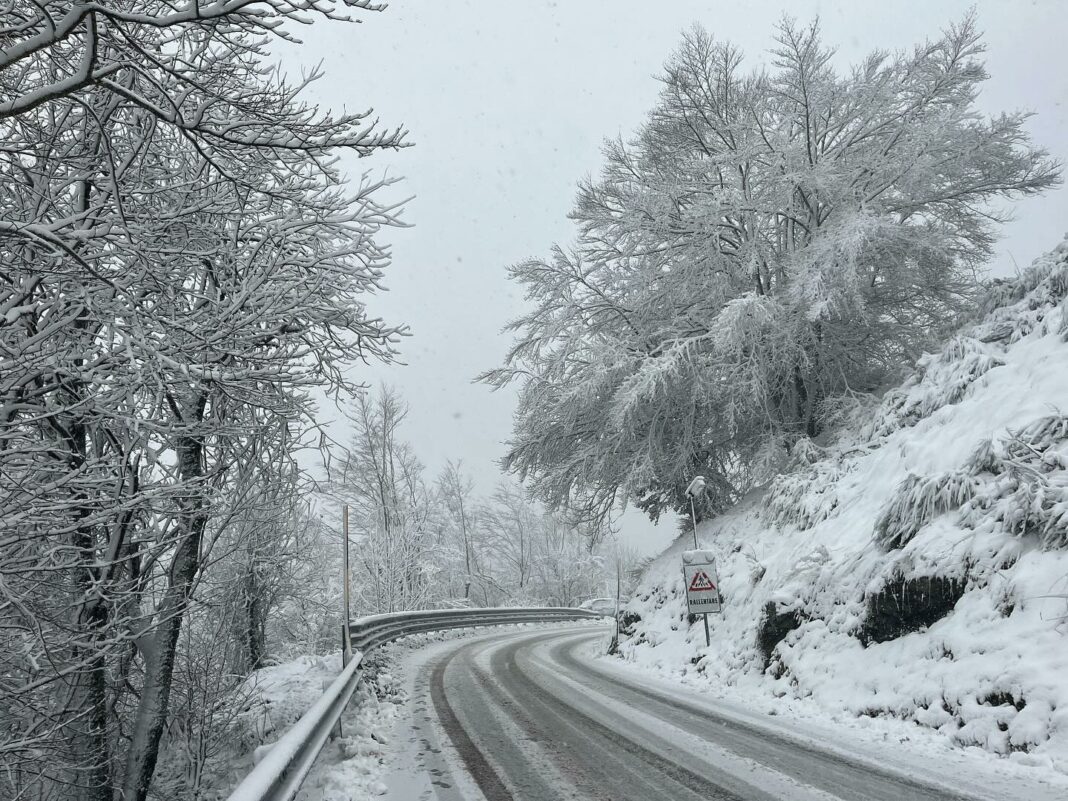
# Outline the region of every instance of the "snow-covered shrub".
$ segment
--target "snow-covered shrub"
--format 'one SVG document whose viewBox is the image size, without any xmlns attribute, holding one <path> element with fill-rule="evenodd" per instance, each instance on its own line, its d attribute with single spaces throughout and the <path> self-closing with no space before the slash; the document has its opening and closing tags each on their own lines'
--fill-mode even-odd
<svg viewBox="0 0 1068 801">
<path fill-rule="evenodd" d="M 1049 285 L 1049 300 L 1059 300 L 1068 297 L 1068 258 L 1063 258 L 1059 263 L 1051 267 L 1047 278 Z"/>
<path fill-rule="evenodd" d="M 1036 536 L 1045 548 L 1068 548 L 1068 415 L 1052 415 L 1036 419 L 1021 429 L 1011 433 L 1001 445 L 1001 454 L 994 443 L 982 445 L 969 464 L 974 471 L 989 474 L 981 481 L 981 488 L 961 510 L 960 522 L 972 528 L 989 527 L 995 525 L 1016 536 Z"/>
<path fill-rule="evenodd" d="M 1068 296 L 1068 233 L 1053 251 L 1040 257 L 1030 266 L 1014 279 L 992 281 L 980 303 L 980 316 L 986 320 L 998 318 L 997 310 L 1015 305 L 1026 298 L 1032 307 L 1043 305 L 1051 306 Z"/>
<path fill-rule="evenodd" d="M 619 630 L 621 635 L 628 636 L 634 635 L 635 627 L 642 619 L 639 613 L 629 610 L 624 610 L 620 613 L 619 622 Z"/>
<path fill-rule="evenodd" d="M 206 799 L 212 797 L 211 788 L 225 782 L 229 757 L 235 745 L 253 742 L 249 731 L 247 710 L 256 704 L 254 681 L 247 681 L 232 669 L 232 654 L 240 650 L 233 623 L 217 608 L 209 612 L 201 608 L 191 615 L 180 640 L 175 665 L 174 684 L 169 700 L 169 721 L 160 745 L 160 757 L 154 777 L 153 791 L 158 798 Z"/>
<path fill-rule="evenodd" d="M 990 438 L 981 441 L 965 464 L 964 469 L 975 476 L 984 473 L 998 473 L 1001 468 L 1001 461 L 997 453 L 994 441 Z"/>
<path fill-rule="evenodd" d="M 1068 415 L 1061 415 L 1057 414 L 1037 419 L 1015 432 L 1007 444 L 1006 449 L 1010 459 L 1035 454 L 1044 453 L 1068 440 Z"/>
<path fill-rule="evenodd" d="M 768 522 L 778 526 L 795 525 L 802 530 L 809 528 L 831 516 L 838 507 L 835 485 L 846 471 L 840 459 L 826 458 L 828 452 L 816 445 L 807 437 L 803 437 L 794 444 L 790 451 L 789 465 L 794 469 L 775 478 L 768 493 L 764 514 Z"/>
<path fill-rule="evenodd" d="M 958 470 L 938 475 L 923 477 L 911 474 L 902 482 L 892 500 L 879 516 L 875 525 L 875 540 L 886 549 L 900 548 L 909 543 L 922 527 L 939 515 L 960 507 L 974 496 L 979 483 L 974 476 L 967 472 Z"/>
<path fill-rule="evenodd" d="M 833 432 L 832 439 L 846 432 L 853 434 L 864 426 L 865 421 L 871 420 L 881 407 L 882 398 L 872 393 L 849 393 L 825 399 L 820 404 L 821 415 L 826 422 L 826 431 Z M 799 442 L 812 442 L 807 438 L 802 438 Z"/>
<path fill-rule="evenodd" d="M 979 312 L 982 317 L 988 317 L 994 310 L 1015 304 L 1027 294 L 1027 288 L 1021 276 L 1016 279 L 996 279 L 990 282 L 980 302 Z"/>
<path fill-rule="evenodd" d="M 1005 437 L 1004 441 L 982 440 L 960 470 L 926 477 L 909 475 L 875 523 L 875 539 L 886 549 L 901 548 L 909 542 L 922 527 L 941 514 L 958 509 L 957 523 L 974 530 L 1000 529 L 1016 536 L 1034 536 L 1047 548 L 1068 546 L 1068 416 L 1052 415 L 1039 418 Z M 812 496 L 799 495 L 794 502 L 798 508 L 812 501 Z"/>
<path fill-rule="evenodd" d="M 982 319 L 974 328 L 975 335 L 985 342 L 1001 341 L 1011 343 L 1016 342 L 1040 326 L 1048 326 L 1045 330 L 1064 331 L 1068 323 L 1063 304 L 1064 299 L 1068 296 L 1068 239 L 1052 252 L 1038 259 L 1013 281 L 995 281 L 988 289 L 986 296 L 981 303 Z M 1054 311 L 1060 309 L 1059 323 Z"/>
<path fill-rule="evenodd" d="M 755 451 L 749 467 L 750 481 L 757 486 L 763 485 L 773 480 L 790 464 L 794 463 L 795 459 L 794 449 L 788 447 L 785 438 L 780 436 L 767 437 L 766 442 Z"/>
<path fill-rule="evenodd" d="M 798 471 L 778 477 L 769 492 L 763 514 L 768 521 L 776 526 L 793 525 L 804 531 L 831 516 L 839 505 L 834 486 L 843 473 L 836 464 L 823 462 L 804 471 Z"/>
<path fill-rule="evenodd" d="M 1014 280 L 993 282 L 981 304 L 981 314 L 988 316 L 997 309 L 1017 303 L 1025 298 L 1034 299 L 1040 302 L 1052 305 L 1068 296 L 1068 233 L 1064 239 L 1052 251 L 1040 257 Z"/>
<path fill-rule="evenodd" d="M 1052 330 L 1068 336 L 1068 314 L 1063 303 L 1068 294 L 1068 239 L 1052 252 L 1042 257 L 1015 279 L 992 281 L 980 302 L 978 322 L 954 338 L 936 355 L 928 354 L 917 361 L 915 372 L 905 383 L 887 393 L 873 419 L 863 432 L 870 441 L 884 437 L 900 428 L 912 426 L 942 407 L 960 402 L 977 379 L 1005 362 L 996 352 L 1005 345 L 1016 343 L 1043 324 L 1055 326 Z"/>
<path fill-rule="evenodd" d="M 789 448 L 789 457 L 791 465 L 812 465 L 824 458 L 827 454 L 826 450 L 818 446 L 808 437 L 801 437 Z"/>
<path fill-rule="evenodd" d="M 926 354 L 917 361 L 916 371 L 901 387 L 888 392 L 867 433 L 868 439 L 876 439 L 887 435 L 900 428 L 913 426 L 939 409 L 959 402 L 973 383 L 987 372 L 1003 363 L 983 342 L 971 336 L 956 336 L 937 354 Z"/>
</svg>

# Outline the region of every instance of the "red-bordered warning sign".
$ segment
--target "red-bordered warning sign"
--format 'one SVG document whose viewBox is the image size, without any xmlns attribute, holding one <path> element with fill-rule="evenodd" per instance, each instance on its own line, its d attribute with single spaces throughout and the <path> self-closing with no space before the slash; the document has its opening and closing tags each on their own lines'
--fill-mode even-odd
<svg viewBox="0 0 1068 801">
<path fill-rule="evenodd" d="M 699 570 L 693 574 L 687 591 L 693 592 L 710 591 L 717 591 L 716 585 L 704 570 Z"/>
<path fill-rule="evenodd" d="M 717 613 L 722 610 L 722 600 L 718 586 L 719 582 L 713 553 L 709 551 L 695 550 L 683 552 L 683 572 L 686 591 L 687 611 L 692 614 Z"/>
</svg>

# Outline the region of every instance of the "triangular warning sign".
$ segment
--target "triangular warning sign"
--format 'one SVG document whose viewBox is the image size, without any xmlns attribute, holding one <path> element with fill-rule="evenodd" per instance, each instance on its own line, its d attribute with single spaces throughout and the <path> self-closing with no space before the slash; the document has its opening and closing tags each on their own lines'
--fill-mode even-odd
<svg viewBox="0 0 1068 801">
<path fill-rule="evenodd" d="M 716 590 L 716 586 L 709 577 L 706 572 L 699 570 L 692 577 L 689 587 L 689 591 L 712 591 Z"/>
</svg>

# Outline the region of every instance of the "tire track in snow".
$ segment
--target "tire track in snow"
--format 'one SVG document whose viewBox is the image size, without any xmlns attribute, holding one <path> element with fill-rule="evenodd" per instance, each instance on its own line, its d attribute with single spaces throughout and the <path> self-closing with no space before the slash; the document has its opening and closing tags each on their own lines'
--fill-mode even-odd
<svg viewBox="0 0 1068 801">
<path fill-rule="evenodd" d="M 519 668 L 520 652 L 544 641 L 561 636 L 558 632 L 478 642 L 459 648 L 437 664 L 432 674 L 431 693 L 443 727 L 476 782 L 489 801 L 545 801 L 568 798 L 596 801 L 640 800 L 667 797 L 680 801 L 765 801 L 771 797 L 745 784 L 743 795 L 643 747 L 584 714 L 528 678 L 526 668 Z M 501 737 L 500 722 L 489 717 L 507 717 L 519 728 L 528 744 L 523 750 Z M 548 771 L 536 751 L 548 756 L 554 765 Z M 488 655 L 488 669 L 478 665 L 484 653 Z M 530 764 L 518 764 L 524 757 Z"/>
<path fill-rule="evenodd" d="M 472 779 L 465 797 L 477 788 L 488 801 L 649 801 L 668 797 L 674 801 L 758 801 L 836 798 L 845 801 L 963 801 L 974 798 L 838 750 L 822 749 L 818 743 L 726 713 L 719 715 L 710 702 L 643 686 L 638 678 L 622 675 L 581 656 L 579 651 L 601 635 L 571 629 L 543 631 L 508 632 L 466 643 L 425 664 L 425 695 L 457 757 L 453 772 L 462 768 Z M 444 800 L 450 790 L 434 791 Z"/>
<path fill-rule="evenodd" d="M 556 632 L 511 643 L 494 651 L 490 659 L 493 677 L 499 677 L 507 692 L 515 698 L 520 708 L 527 710 L 533 731 L 555 743 L 569 745 L 569 754 L 582 756 L 581 760 L 572 759 L 578 770 L 588 773 L 587 783 L 605 789 L 595 797 L 614 801 L 621 799 L 671 798 L 675 801 L 773 801 L 766 794 L 750 786 L 741 788 L 724 786 L 653 750 L 587 714 L 565 699 L 530 678 L 529 668 L 521 664 L 521 657 L 537 645 L 561 637 L 560 632 Z"/>
<path fill-rule="evenodd" d="M 429 689 L 431 700 L 442 726 L 468 771 L 488 801 L 514 801 L 513 797 L 482 752 L 476 745 L 460 721 L 445 692 L 444 679 L 445 671 L 458 652 L 476 647 L 477 643 L 457 650 L 437 663 L 432 672 Z"/>
</svg>

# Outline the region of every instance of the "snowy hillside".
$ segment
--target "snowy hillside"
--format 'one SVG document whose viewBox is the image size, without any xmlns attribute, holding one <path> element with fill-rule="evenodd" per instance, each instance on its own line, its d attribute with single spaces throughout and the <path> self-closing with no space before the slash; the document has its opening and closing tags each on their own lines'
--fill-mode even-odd
<svg viewBox="0 0 1068 801">
<path fill-rule="evenodd" d="M 940 353 L 923 357 L 909 380 L 854 416 L 834 443 L 823 449 L 806 440 L 794 450 L 791 469 L 736 508 L 699 528 L 700 546 L 717 551 L 725 613 L 711 617 L 712 645 L 705 649 L 703 627 L 685 616 L 680 553 L 693 543 L 684 535 L 647 570 L 637 596 L 626 605 L 622 658 L 747 697 L 777 696 L 835 716 L 912 722 L 939 732 L 955 744 L 981 747 L 1021 762 L 1068 768 L 1068 314 L 1068 240 L 1017 279 L 993 287 L 980 322 L 953 338 Z"/>
</svg>

